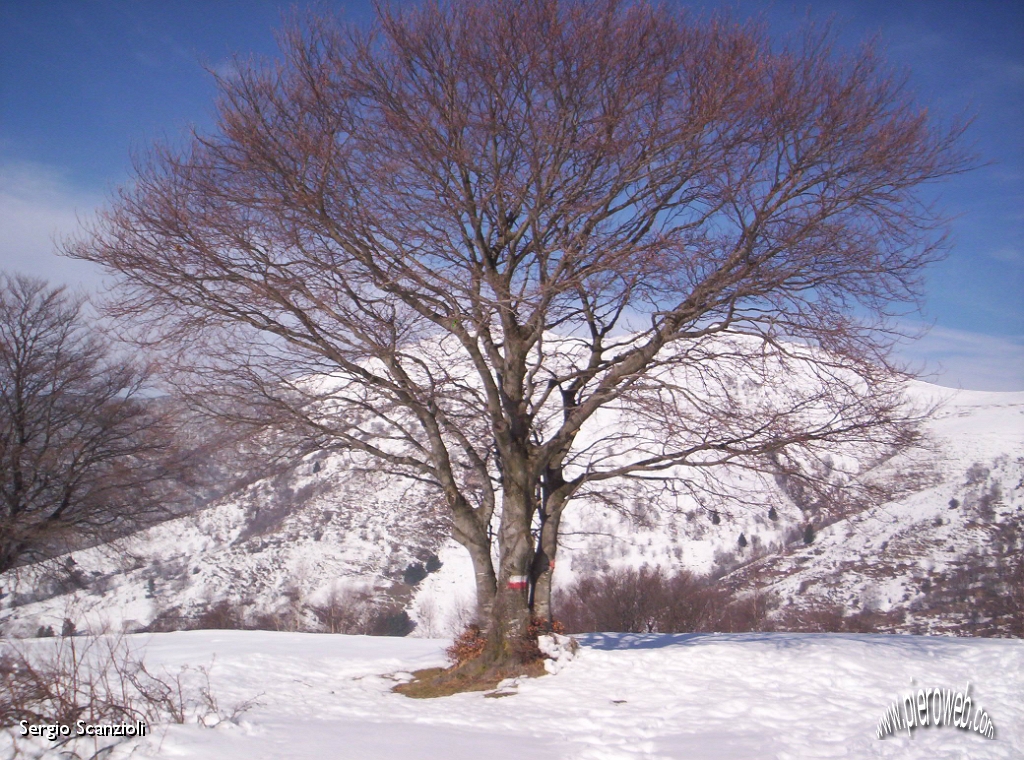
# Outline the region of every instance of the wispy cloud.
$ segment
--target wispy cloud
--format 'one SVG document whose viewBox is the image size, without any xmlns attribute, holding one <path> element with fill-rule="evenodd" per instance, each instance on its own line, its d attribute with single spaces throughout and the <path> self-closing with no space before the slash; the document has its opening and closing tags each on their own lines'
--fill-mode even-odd
<svg viewBox="0 0 1024 760">
<path fill-rule="evenodd" d="M 889 41 L 887 48 L 889 53 L 910 57 L 945 51 L 949 46 L 949 42 L 944 35 L 932 30 L 924 30 L 908 24 L 891 24 L 887 30 Z"/>
<path fill-rule="evenodd" d="M 220 79 L 228 81 L 234 81 L 240 79 L 240 73 L 237 61 L 233 58 L 229 58 L 207 65 L 208 70 Z"/>
<path fill-rule="evenodd" d="M 1024 252 L 1018 249 L 1011 247 L 1002 247 L 991 252 L 988 256 L 992 259 L 1004 263 L 1016 265 L 1024 264 Z"/>
<path fill-rule="evenodd" d="M 923 366 L 923 379 L 947 387 L 989 391 L 1024 391 L 1024 336 L 998 336 L 936 326 L 918 341 L 903 348 L 901 354 L 910 361 Z"/>
<path fill-rule="evenodd" d="M 96 286 L 102 278 L 95 266 L 61 257 L 56 252 L 56 241 L 62 236 L 71 234 L 79 228 L 81 222 L 89 219 L 103 199 L 97 194 L 75 188 L 59 170 L 44 165 L 27 162 L 2 162 L 0 166 L 0 269 L 19 272 L 75 285 Z"/>
</svg>

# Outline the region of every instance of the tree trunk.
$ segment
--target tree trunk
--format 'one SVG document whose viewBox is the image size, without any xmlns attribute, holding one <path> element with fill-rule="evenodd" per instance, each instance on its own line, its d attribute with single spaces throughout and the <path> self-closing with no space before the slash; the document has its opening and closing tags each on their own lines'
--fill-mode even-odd
<svg viewBox="0 0 1024 760">
<path fill-rule="evenodd" d="M 551 463 L 546 467 L 541 485 L 541 505 L 540 510 L 541 522 L 532 569 L 531 612 L 533 618 L 550 626 L 554 621 L 551 599 L 553 574 L 557 552 L 560 522 L 562 511 L 570 494 L 564 477 L 561 457 L 556 461 Z M 563 400 L 569 409 L 574 402 L 572 396 L 563 393 Z"/>
<path fill-rule="evenodd" d="M 485 629 L 491 618 L 495 602 L 497 584 L 489 546 L 467 545 L 473 564 L 476 594 L 476 623 Z"/>
<path fill-rule="evenodd" d="M 553 573 L 558 546 L 558 534 L 561 512 L 559 508 L 545 518 L 541 531 L 539 542 L 539 551 L 534 559 L 534 568 L 532 618 L 550 626 L 554 621 L 551 598 Z"/>
<path fill-rule="evenodd" d="M 454 538 L 469 552 L 473 566 L 476 592 L 476 607 L 475 622 L 484 629 L 488 627 L 493 611 L 497 582 L 491 554 L 491 544 L 487 527 L 479 524 L 475 514 L 466 508 L 454 510 Z"/>
<path fill-rule="evenodd" d="M 515 466 L 506 461 L 503 483 L 501 521 L 499 531 L 499 545 L 501 549 L 497 588 L 489 622 L 486 628 L 488 640 L 485 656 L 489 662 L 499 663 L 517 659 L 519 641 L 526 635 L 530 620 L 528 601 L 530 568 L 533 552 L 530 530 L 534 507 L 533 490 L 526 485 L 525 466 Z"/>
</svg>

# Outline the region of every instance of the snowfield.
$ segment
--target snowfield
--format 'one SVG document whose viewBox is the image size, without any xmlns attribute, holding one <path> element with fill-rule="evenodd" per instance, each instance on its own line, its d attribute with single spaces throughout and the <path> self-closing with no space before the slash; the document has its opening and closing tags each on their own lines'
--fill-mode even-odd
<svg viewBox="0 0 1024 760">
<path fill-rule="evenodd" d="M 410 670 L 444 664 L 444 640 L 236 631 L 191 631 L 128 637 L 135 649 L 143 648 L 150 669 L 210 664 L 212 693 L 224 708 L 258 696 L 259 705 L 212 729 L 193 724 L 152 726 L 148 737 L 120 742 L 107 758 L 207 758 L 211 759 L 364 758 L 427 760 L 499 760 L 503 758 L 613 760 L 680 758 L 715 760 L 838 758 L 1024 758 L 1024 640 L 905 636 L 783 633 L 644 635 L 606 633 L 582 636 L 579 656 L 557 675 L 523 680 L 499 700 L 476 693 L 419 701 L 389 691 Z M 975 705 L 989 715 L 996 729 L 993 740 L 952 726 L 930 726 L 877 739 L 877 726 L 890 704 L 919 689 L 967 689 Z M 59 757 L 44 739 L 18 742 L 26 757 Z M 0 738 L 0 757 L 14 756 L 11 735 Z M 83 743 L 78 751 L 86 758 L 95 750 Z"/>
</svg>

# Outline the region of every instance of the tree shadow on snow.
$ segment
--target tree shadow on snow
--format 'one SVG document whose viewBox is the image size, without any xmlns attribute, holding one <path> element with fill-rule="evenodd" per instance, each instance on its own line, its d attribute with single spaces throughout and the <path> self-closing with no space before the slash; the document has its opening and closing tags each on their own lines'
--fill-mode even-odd
<svg viewBox="0 0 1024 760">
<path fill-rule="evenodd" d="M 648 634 L 601 632 L 572 635 L 582 647 L 598 650 L 624 650 L 657 649 L 681 646 L 687 647 L 724 644 L 735 645 L 757 644 L 778 649 L 802 648 L 818 645 L 862 645 L 869 644 L 873 647 L 883 647 L 908 652 L 921 652 L 952 647 L 960 648 L 968 644 L 963 638 L 893 634 L 814 633 L 760 632 L 736 633 L 708 633 Z M 971 640 L 971 644 L 988 640 Z"/>
</svg>

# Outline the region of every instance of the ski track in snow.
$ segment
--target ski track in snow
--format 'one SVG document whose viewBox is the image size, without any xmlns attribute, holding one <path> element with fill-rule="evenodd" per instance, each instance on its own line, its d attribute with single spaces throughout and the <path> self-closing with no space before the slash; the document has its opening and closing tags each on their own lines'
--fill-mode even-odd
<svg viewBox="0 0 1024 760">
<path fill-rule="evenodd" d="M 212 692 L 224 708 L 258 695 L 260 703 L 237 721 L 210 729 L 192 725 L 155 726 L 148 738 L 119 744 L 109 758 L 212 758 L 258 760 L 284 758 L 407 758 L 411 760 L 497 760 L 526 757 L 535 760 L 660 760 L 668 758 L 714 760 L 838 758 L 1007 759 L 1024 757 L 1024 642 L 1016 640 L 841 634 L 690 634 L 668 635 L 596 634 L 581 636 L 581 655 L 558 675 L 520 681 L 515 695 L 493 700 L 474 692 L 433 700 L 413 700 L 389 691 L 410 670 L 443 664 L 446 641 L 238 631 L 197 631 L 129 637 L 135 647 L 145 647 L 147 664 L 176 671 L 181 665 L 211 663 Z M 921 728 L 879 740 L 875 728 L 889 704 L 922 687 L 964 689 L 968 681 L 974 702 L 988 712 L 997 727 L 995 740 L 945 726 Z M 0 739 L 0 756 L 10 748 Z"/>
</svg>

